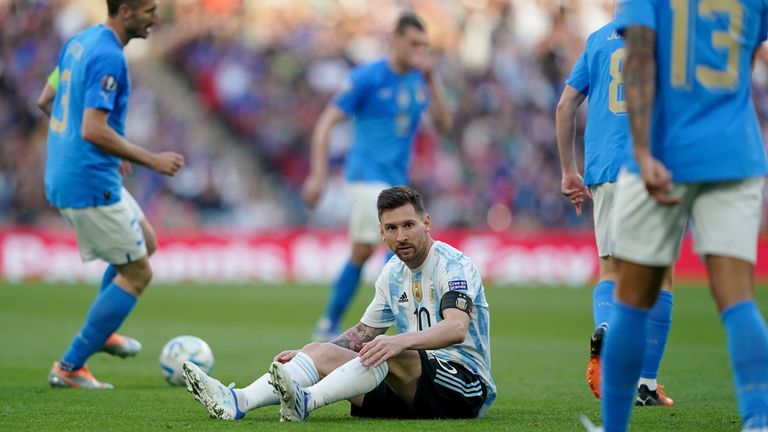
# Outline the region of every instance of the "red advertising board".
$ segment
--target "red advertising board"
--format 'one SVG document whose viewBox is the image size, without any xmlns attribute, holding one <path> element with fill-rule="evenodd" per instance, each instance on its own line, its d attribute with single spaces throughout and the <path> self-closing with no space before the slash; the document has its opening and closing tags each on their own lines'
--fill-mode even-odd
<svg viewBox="0 0 768 432">
<path fill-rule="evenodd" d="M 232 232 L 214 232 L 179 234 L 168 233 L 159 235 L 159 249 L 152 259 L 155 282 L 190 282 L 225 283 L 302 281 L 325 282 L 332 280 L 348 255 L 348 245 L 345 232 L 297 230 L 254 233 Z M 542 232 L 525 234 L 499 233 L 489 231 L 447 230 L 435 232 L 435 238 L 455 246 L 471 258 L 487 282 L 513 286 L 548 285 L 581 286 L 595 279 L 598 264 L 592 232 Z M 67 230 L 14 229 L 0 229 L 0 278 L 12 282 L 39 280 L 56 282 L 95 281 L 100 279 L 104 266 L 101 262 L 81 263 L 73 231 Z M 703 280 L 706 276 L 704 267 L 693 251 L 690 239 L 685 239 L 681 256 L 676 266 L 676 279 L 680 281 Z M 366 270 L 366 279 L 373 280 L 381 264 L 384 252 L 382 248 Z M 768 281 L 768 264 L 762 259 L 756 269 L 758 280 Z M 759 246 L 759 256 L 765 256 L 768 239 L 761 239 Z"/>
</svg>

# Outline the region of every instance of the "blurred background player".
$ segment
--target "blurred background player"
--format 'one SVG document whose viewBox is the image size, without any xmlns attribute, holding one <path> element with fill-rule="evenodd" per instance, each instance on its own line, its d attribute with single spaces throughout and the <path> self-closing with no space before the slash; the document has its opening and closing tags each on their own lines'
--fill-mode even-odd
<svg viewBox="0 0 768 432">
<path fill-rule="evenodd" d="M 672 7 L 657 1 L 627 0 L 620 3 L 616 23 L 626 42 L 626 57 L 623 75 L 635 157 L 618 179 L 614 220 L 615 256 L 619 261 L 616 301 L 603 351 L 602 415 L 605 431 L 625 431 L 628 426 L 635 386 L 642 367 L 649 310 L 657 299 L 664 275 L 678 256 L 687 221 L 692 221 L 695 249 L 706 263 L 710 285 L 726 333 L 743 431 L 768 431 L 768 328 L 754 300 L 754 267 L 761 212 L 763 179 L 768 170 L 764 146 L 751 97 L 751 66 L 759 46 L 768 36 L 768 4 L 755 0 L 715 2 L 672 1 Z"/>
<path fill-rule="evenodd" d="M 584 50 L 574 66 L 561 96 L 556 115 L 557 134 L 562 173 L 561 192 L 571 201 L 580 216 L 585 197 L 593 200 L 595 235 L 599 258 L 599 280 L 593 291 L 593 313 L 595 329 L 590 340 L 590 358 L 587 373 L 587 382 L 594 395 L 600 398 L 600 350 L 612 311 L 616 276 L 616 266 L 612 256 L 613 237 L 610 226 L 614 206 L 615 183 L 620 169 L 630 156 L 629 139 L 629 126 L 626 114 L 626 104 L 621 77 L 621 69 L 624 58 L 624 44 L 612 22 L 588 36 Z M 673 405 L 673 400 L 666 396 L 656 381 L 671 325 L 673 299 L 671 291 L 671 274 L 665 276 L 660 297 L 649 314 L 647 344 L 636 404 L 641 405 Z M 589 106 L 584 137 L 584 179 L 579 173 L 575 152 L 575 131 L 577 110 L 589 95 Z"/>
<path fill-rule="evenodd" d="M 354 69 L 347 78 L 341 91 L 325 109 L 319 117 L 311 139 L 311 171 L 303 186 L 303 199 L 311 208 L 316 205 L 327 182 L 330 132 L 335 124 L 348 117 L 353 118 L 353 141 L 345 161 L 345 189 L 352 203 L 349 233 L 352 244 L 351 255 L 332 287 L 326 309 L 313 334 L 314 340 L 330 340 L 338 334 L 339 324 L 359 284 L 363 266 L 380 242 L 375 204 L 379 192 L 391 186 L 407 184 L 413 140 L 420 123 L 423 112 L 428 106 L 435 125 L 440 131 L 448 131 L 452 125 L 452 114 L 434 68 L 434 61 L 431 57 L 425 28 L 421 20 L 414 14 L 406 13 L 399 17 L 392 36 L 389 56 Z"/>
<path fill-rule="evenodd" d="M 362 417 L 387 418 L 475 418 L 483 415 L 495 399 L 496 389 L 490 373 L 489 312 L 482 281 L 473 263 L 460 251 L 431 237 L 429 216 L 425 211 L 421 195 L 412 188 L 398 186 L 381 191 L 376 206 L 380 223 L 380 236 L 395 255 L 384 267 L 375 285 L 375 295 L 359 323 L 332 342 L 310 344 L 299 350 L 284 351 L 276 356 L 269 372 L 244 389 L 227 387 L 207 375 L 191 362 L 184 363 L 184 373 L 188 389 L 213 417 L 230 420 L 242 418 L 248 410 L 281 403 L 280 420 L 304 421 L 312 410 L 347 399 L 352 403 L 351 415 Z M 399 334 L 390 336 L 383 334 L 393 325 Z"/>
<path fill-rule="evenodd" d="M 61 52 L 58 63 L 58 83 L 53 79 L 41 96 L 39 103 L 50 115 L 45 185 L 46 197 L 76 231 L 82 259 L 88 261 L 99 258 L 111 264 L 105 272 L 102 288 L 91 306 L 83 326 L 60 361 L 55 362 L 48 377 L 51 387 L 112 388 L 110 384 L 97 381 L 84 364 L 93 353 L 105 347 L 105 343 L 121 325 L 150 281 L 152 273 L 147 256 L 148 248 L 140 221 L 144 216 L 130 194 L 125 194 L 118 168 L 121 159 L 145 165 L 162 174 L 173 175 L 184 165 L 184 157 L 172 152 L 152 153 L 125 140 L 125 116 L 130 95 L 130 83 L 123 48 L 132 38 L 146 38 L 157 19 L 157 3 L 153 0 L 107 0 L 108 17 L 105 23 L 88 28 L 67 42 Z M 46 98 L 57 87 L 52 108 L 47 110 Z"/>
<path fill-rule="evenodd" d="M 110 354 L 123 358 L 138 355 L 142 347 L 140 342 L 135 339 L 114 333 L 109 336 L 101 350 Z M 147 256 L 151 256 L 157 248 L 157 242 L 155 230 L 149 222 L 138 204 L 128 190 L 123 187 L 121 191 L 122 198 L 128 202 L 137 216 L 147 248 Z M 53 103 L 59 83 L 59 71 L 58 66 L 49 76 L 38 100 L 38 106 L 45 115 L 50 117 Z M 108 263 L 107 267 L 102 278 L 100 289 L 106 288 L 113 280 L 117 273 L 114 265 Z M 123 160 L 118 169 L 124 178 L 131 174 L 131 164 Z"/>
</svg>

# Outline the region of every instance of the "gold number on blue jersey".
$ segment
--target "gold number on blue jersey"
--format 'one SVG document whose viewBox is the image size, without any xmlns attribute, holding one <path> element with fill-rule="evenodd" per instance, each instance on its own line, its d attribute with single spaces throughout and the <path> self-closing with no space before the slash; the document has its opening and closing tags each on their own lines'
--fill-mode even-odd
<svg viewBox="0 0 768 432">
<path fill-rule="evenodd" d="M 623 91 L 622 71 L 625 54 L 625 48 L 620 48 L 611 53 L 610 68 L 610 75 L 612 79 L 609 85 L 609 110 L 615 114 L 625 114 L 627 109 L 626 100 L 621 100 L 620 96 Z"/>
<path fill-rule="evenodd" d="M 712 31 L 711 42 L 712 48 L 727 52 L 725 69 L 717 69 L 702 65 L 695 66 L 695 78 L 702 86 L 712 89 L 726 90 L 737 88 L 739 83 L 739 45 L 738 38 L 742 35 L 743 15 L 742 5 L 738 1 L 730 0 L 702 0 L 698 2 L 697 15 L 702 19 L 716 19 L 717 14 L 728 15 L 728 31 Z M 687 89 L 691 88 L 688 66 L 691 59 L 689 36 L 694 39 L 695 26 L 690 27 L 691 0 L 670 0 L 673 15 L 671 82 L 672 86 Z"/>
<path fill-rule="evenodd" d="M 62 109 L 62 117 L 59 119 L 52 115 L 50 121 L 49 128 L 53 131 L 60 134 L 65 132 L 68 123 L 70 91 L 71 87 L 71 71 L 68 69 L 64 69 L 61 73 L 59 80 L 59 88 L 62 92 L 60 102 Z"/>
</svg>

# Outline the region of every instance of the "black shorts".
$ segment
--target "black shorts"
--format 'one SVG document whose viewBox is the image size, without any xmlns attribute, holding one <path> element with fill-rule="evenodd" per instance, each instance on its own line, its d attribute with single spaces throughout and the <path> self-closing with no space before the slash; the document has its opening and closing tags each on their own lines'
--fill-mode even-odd
<svg viewBox="0 0 768 432">
<path fill-rule="evenodd" d="M 484 404 L 487 394 L 486 386 L 480 378 L 458 363 L 441 361 L 421 350 L 419 354 L 421 361 L 422 373 L 417 382 L 417 390 L 413 401 L 410 405 L 402 400 L 383 382 L 373 390 L 365 395 L 362 407 L 351 406 L 351 416 L 376 418 L 419 419 L 460 418 L 476 418 Z"/>
</svg>

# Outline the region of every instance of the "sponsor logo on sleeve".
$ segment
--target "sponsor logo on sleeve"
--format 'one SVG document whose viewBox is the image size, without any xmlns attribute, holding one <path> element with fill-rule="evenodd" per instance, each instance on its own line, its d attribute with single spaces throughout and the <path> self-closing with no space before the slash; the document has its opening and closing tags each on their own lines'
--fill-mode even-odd
<svg viewBox="0 0 768 432">
<path fill-rule="evenodd" d="M 104 75 L 101 81 L 101 84 L 102 88 L 108 92 L 114 92 L 117 88 L 117 80 L 114 76 L 110 75 Z"/>
<path fill-rule="evenodd" d="M 451 291 L 468 291 L 468 285 L 467 281 L 463 280 L 458 280 L 456 281 L 449 281 L 448 284 L 448 289 Z"/>
</svg>

